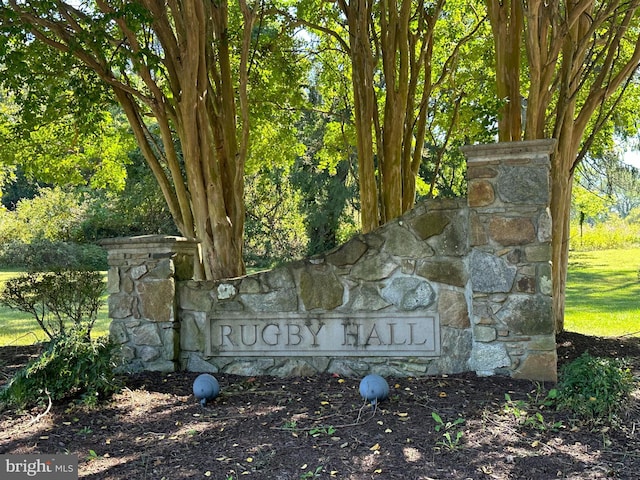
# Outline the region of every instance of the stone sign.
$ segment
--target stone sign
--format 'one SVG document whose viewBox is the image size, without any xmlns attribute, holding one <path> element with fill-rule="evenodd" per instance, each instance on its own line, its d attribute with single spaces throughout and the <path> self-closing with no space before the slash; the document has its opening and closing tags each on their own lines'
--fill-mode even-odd
<svg viewBox="0 0 640 480">
<path fill-rule="evenodd" d="M 228 312 L 220 317 L 210 317 L 206 329 L 205 356 L 212 356 L 378 356 L 409 356 L 436 357 L 440 355 L 440 328 L 437 314 L 407 313 L 389 315 L 381 312 L 353 313 L 305 313 L 249 314 L 245 312 Z"/>
<path fill-rule="evenodd" d="M 372 373 L 394 376 L 438 375 L 474 371 L 479 375 L 503 374 L 538 381 L 557 381 L 557 352 L 552 307 L 550 184 L 550 156 L 556 146 L 553 139 L 462 147 L 467 160 L 468 197 L 427 199 L 374 231 L 358 235 L 333 250 L 269 270 L 235 278 L 206 281 L 201 278 L 198 240 L 179 237 L 148 236 L 105 240 L 110 266 L 108 281 L 111 338 L 119 345 L 123 362 L 132 370 L 188 371 L 242 375 L 304 376 L 324 372 L 356 377 Z"/>
</svg>

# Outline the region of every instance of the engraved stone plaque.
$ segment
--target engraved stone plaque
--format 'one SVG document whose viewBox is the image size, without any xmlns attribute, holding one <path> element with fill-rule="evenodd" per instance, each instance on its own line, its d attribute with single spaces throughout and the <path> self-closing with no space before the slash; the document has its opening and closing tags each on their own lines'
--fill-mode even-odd
<svg viewBox="0 0 640 480">
<path fill-rule="evenodd" d="M 210 316 L 206 324 L 205 356 L 337 356 L 436 357 L 440 355 L 440 332 L 438 315 L 434 313 L 414 312 L 304 313 L 226 312 Z"/>
</svg>

